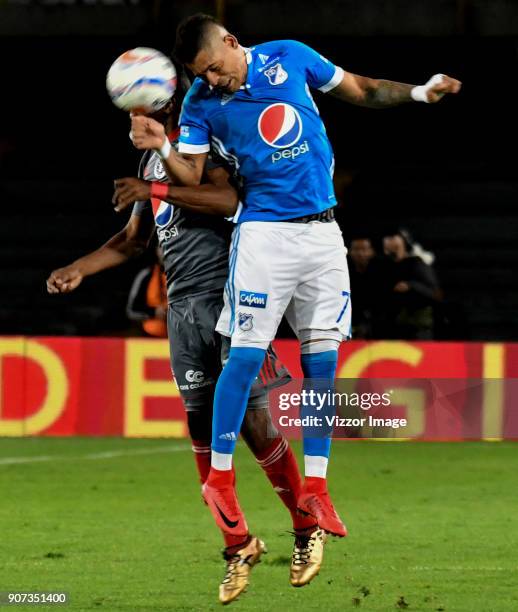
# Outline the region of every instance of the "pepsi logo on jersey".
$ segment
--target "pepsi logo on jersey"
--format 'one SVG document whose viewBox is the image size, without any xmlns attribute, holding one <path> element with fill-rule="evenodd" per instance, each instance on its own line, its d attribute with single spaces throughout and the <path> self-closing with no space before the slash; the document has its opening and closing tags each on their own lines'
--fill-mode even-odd
<svg viewBox="0 0 518 612">
<path fill-rule="evenodd" d="M 167 226 L 171 221 L 173 217 L 173 206 L 165 202 L 159 200 L 153 199 L 152 201 L 153 209 L 155 220 L 157 227 L 162 228 Z"/>
<path fill-rule="evenodd" d="M 303 127 L 303 123 L 299 113 L 293 106 L 285 103 L 275 103 L 265 108 L 260 115 L 258 121 L 258 131 L 263 141 L 267 144 L 277 149 L 283 149 L 271 154 L 272 164 L 282 159 L 295 159 L 300 155 L 309 152 L 309 143 L 306 141 L 297 146 L 293 146 L 299 141 L 302 134 Z"/>
<path fill-rule="evenodd" d="M 175 225 L 171 226 L 171 223 L 173 219 L 174 211 L 174 206 L 165 202 L 152 198 L 152 205 L 159 242 L 164 242 L 170 239 L 178 236 L 178 229 Z"/>
</svg>

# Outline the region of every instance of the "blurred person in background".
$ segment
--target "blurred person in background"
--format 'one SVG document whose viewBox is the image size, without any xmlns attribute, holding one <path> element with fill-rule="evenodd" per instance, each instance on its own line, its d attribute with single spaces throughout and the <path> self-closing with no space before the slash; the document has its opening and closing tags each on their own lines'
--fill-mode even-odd
<svg viewBox="0 0 518 612">
<path fill-rule="evenodd" d="M 383 327 L 383 336 L 388 338 L 429 340 L 434 338 L 434 307 L 443 299 L 437 277 L 432 266 L 434 255 L 422 249 L 420 245 L 414 241 L 410 233 L 405 228 L 399 228 L 386 234 L 383 239 L 383 250 L 387 258 L 386 279 L 390 286 L 383 300 L 386 316 Z"/>
<path fill-rule="evenodd" d="M 376 255 L 371 239 L 366 236 L 359 236 L 351 240 L 348 252 L 350 282 L 351 286 L 351 300 L 355 302 L 352 311 L 352 330 L 354 338 L 372 338 L 372 310 L 377 289 L 376 284 L 376 275 L 372 263 Z"/>
<path fill-rule="evenodd" d="M 134 279 L 129 295 L 126 310 L 126 314 L 131 321 L 141 323 L 143 331 L 150 336 L 162 338 L 167 338 L 167 309 L 168 305 L 167 286 L 167 281 L 163 266 L 163 258 L 160 246 L 155 249 L 156 257 L 155 263 L 141 270 Z"/>
</svg>

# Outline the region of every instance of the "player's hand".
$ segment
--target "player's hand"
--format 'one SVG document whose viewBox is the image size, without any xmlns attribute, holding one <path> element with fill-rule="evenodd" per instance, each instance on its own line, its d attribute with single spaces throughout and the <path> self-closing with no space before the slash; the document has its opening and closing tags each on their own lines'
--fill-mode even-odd
<svg viewBox="0 0 518 612">
<path fill-rule="evenodd" d="M 409 291 L 410 287 L 408 283 L 404 281 L 399 281 L 394 287 L 394 292 L 399 293 L 405 293 Z"/>
<path fill-rule="evenodd" d="M 133 115 L 131 118 L 131 128 L 130 137 L 134 145 L 138 149 L 160 149 L 163 145 L 166 138 L 165 129 L 163 125 L 152 118 L 141 115 Z"/>
<path fill-rule="evenodd" d="M 68 293 L 76 289 L 83 280 L 83 275 L 79 269 L 73 265 L 71 265 L 66 267 L 55 270 L 52 272 L 46 282 L 48 293 L 53 294 L 64 293 Z"/>
<path fill-rule="evenodd" d="M 114 187 L 115 189 L 112 201 L 116 211 L 119 212 L 125 209 L 130 205 L 137 201 L 142 201 L 149 200 L 151 196 L 151 182 L 135 178 L 122 178 L 114 180 Z"/>
<path fill-rule="evenodd" d="M 463 84 L 458 80 L 446 75 L 442 75 L 442 81 L 434 85 L 428 89 L 426 94 L 429 103 L 436 103 L 442 99 L 445 94 L 458 94 Z"/>
</svg>

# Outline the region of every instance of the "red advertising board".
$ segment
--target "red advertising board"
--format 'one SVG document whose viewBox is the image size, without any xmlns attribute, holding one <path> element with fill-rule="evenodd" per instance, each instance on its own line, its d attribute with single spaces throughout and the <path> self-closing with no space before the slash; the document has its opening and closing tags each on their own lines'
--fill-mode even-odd
<svg viewBox="0 0 518 612">
<path fill-rule="evenodd" d="M 20 337 L 0 337 L 0 436 L 55 435 L 85 435 L 89 436 L 118 435 L 137 437 L 181 437 L 186 435 L 185 419 L 179 392 L 171 377 L 167 341 L 150 339 Z M 504 384 L 494 385 L 495 380 L 518 379 L 518 344 L 406 342 L 400 341 L 354 341 L 343 344 L 339 355 L 338 377 L 348 379 L 435 379 L 478 380 L 480 391 L 477 396 L 476 410 L 465 414 L 458 410 L 459 418 L 467 422 L 456 430 L 454 438 L 518 438 L 518 410 L 515 406 L 516 397 Z M 276 349 L 295 377 L 302 377 L 298 362 L 298 345 L 294 340 L 276 341 Z M 418 437 L 426 438 L 430 426 L 426 420 Z M 410 409 L 402 399 L 402 410 Z"/>
</svg>

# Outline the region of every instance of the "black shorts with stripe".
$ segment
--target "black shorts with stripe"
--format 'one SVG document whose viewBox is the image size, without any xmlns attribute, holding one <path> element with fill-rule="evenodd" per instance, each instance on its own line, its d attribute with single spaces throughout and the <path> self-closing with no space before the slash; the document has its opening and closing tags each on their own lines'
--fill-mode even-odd
<svg viewBox="0 0 518 612">
<path fill-rule="evenodd" d="M 218 291 L 189 295 L 170 304 L 168 310 L 168 332 L 172 370 L 187 411 L 206 409 L 212 409 L 215 386 L 220 373 L 228 358 L 230 347 L 230 338 L 224 337 L 215 331 L 216 324 L 223 306 L 222 292 Z M 248 405 L 249 409 L 265 408 L 268 404 L 268 391 L 289 381 L 291 377 L 287 369 L 279 360 L 271 344 L 266 353 L 265 360 L 258 376 L 252 387 Z"/>
</svg>

